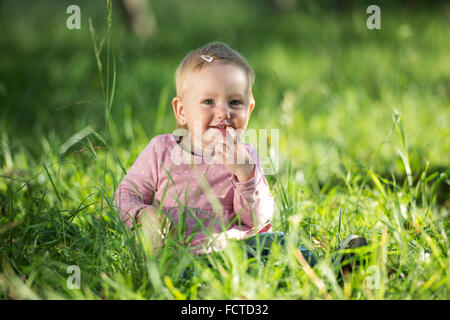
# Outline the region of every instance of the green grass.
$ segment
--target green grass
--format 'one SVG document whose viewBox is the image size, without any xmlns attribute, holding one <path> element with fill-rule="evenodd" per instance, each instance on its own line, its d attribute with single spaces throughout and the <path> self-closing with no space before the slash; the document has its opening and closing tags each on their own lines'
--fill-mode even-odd
<svg viewBox="0 0 450 320">
<path fill-rule="evenodd" d="M 372 32 L 365 27 L 365 6 L 362 2 L 344 13 L 328 7 L 326 1 L 319 5 L 305 3 L 291 13 L 277 14 L 255 1 L 210 2 L 195 6 L 184 1 L 152 2 L 160 32 L 150 41 L 142 43 L 128 34 L 113 1 L 112 26 L 108 27 L 106 5 L 81 1 L 82 30 L 70 31 L 65 28 L 65 8 L 72 3 L 40 1 L 25 7 L 12 1 L 1 2 L 0 71 L 0 298 L 4 299 L 333 299 L 448 299 L 450 286 L 449 242 L 450 86 L 449 30 L 450 5 L 437 5 L 427 8 L 382 4 L 382 30 Z M 112 207 L 113 191 L 143 148 L 155 134 L 171 132 L 176 128 L 169 101 L 174 94 L 173 74 L 178 63 L 189 50 L 212 40 L 222 40 L 244 54 L 257 72 L 254 90 L 256 105 L 249 128 L 280 128 L 280 171 L 268 178 L 276 203 L 274 230 L 288 232 L 287 250 L 276 248 L 265 265 L 258 259 L 247 259 L 242 247 L 234 241 L 222 252 L 198 259 L 177 243 L 177 230 L 172 232 L 165 247 L 155 252 L 143 234 L 133 234 L 120 223 Z M 331 266 L 331 253 L 339 241 L 350 234 L 361 234 L 371 242 L 362 268 L 340 284 Z M 312 272 L 302 268 L 293 244 L 299 239 L 322 259 Z M 81 290 L 67 289 L 68 265 L 81 267 Z M 181 276 L 187 267 L 191 269 L 189 278 Z M 208 19 L 192 18 L 195 13 Z"/>
</svg>

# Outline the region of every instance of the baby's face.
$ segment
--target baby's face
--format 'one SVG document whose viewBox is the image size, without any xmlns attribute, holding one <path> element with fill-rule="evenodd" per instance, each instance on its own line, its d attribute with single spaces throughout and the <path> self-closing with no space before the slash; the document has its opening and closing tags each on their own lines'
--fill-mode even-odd
<svg viewBox="0 0 450 320">
<path fill-rule="evenodd" d="M 192 140 L 202 141 L 203 146 L 211 142 L 220 135 L 225 136 L 226 132 L 226 127 L 230 127 L 235 130 L 240 134 L 244 132 L 247 126 L 249 118 L 254 106 L 254 100 L 250 94 L 248 78 L 244 70 L 237 66 L 230 64 L 223 63 L 219 61 L 215 61 L 210 64 L 206 64 L 200 71 L 194 71 L 187 74 L 184 83 L 183 97 L 179 98 L 174 98 L 174 109 L 179 123 L 186 124 Z M 175 108 L 175 104 L 178 104 L 178 108 Z"/>
</svg>

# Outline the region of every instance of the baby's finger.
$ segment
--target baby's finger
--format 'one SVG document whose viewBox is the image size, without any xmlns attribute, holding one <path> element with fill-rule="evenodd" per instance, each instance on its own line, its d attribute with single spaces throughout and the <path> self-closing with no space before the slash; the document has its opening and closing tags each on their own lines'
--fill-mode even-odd
<svg viewBox="0 0 450 320">
<path fill-rule="evenodd" d="M 216 154 L 217 153 L 222 153 L 225 151 L 223 151 L 225 147 L 225 143 L 221 142 L 220 142 L 216 144 L 214 148 Z"/>
<path fill-rule="evenodd" d="M 227 131 L 227 141 L 228 143 L 228 139 L 232 144 L 237 144 L 238 142 L 238 137 L 237 133 L 235 129 L 231 127 L 227 127 L 226 131 Z"/>
</svg>

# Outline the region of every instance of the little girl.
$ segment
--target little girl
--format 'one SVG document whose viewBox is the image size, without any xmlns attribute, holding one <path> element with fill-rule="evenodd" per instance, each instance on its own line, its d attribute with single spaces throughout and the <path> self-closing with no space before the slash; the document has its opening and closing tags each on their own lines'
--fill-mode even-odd
<svg viewBox="0 0 450 320">
<path fill-rule="evenodd" d="M 189 246 L 195 254 L 206 254 L 222 249 L 227 239 L 245 239 L 249 257 L 255 256 L 255 249 L 262 249 L 261 256 L 267 256 L 273 240 L 283 245 L 285 236 L 283 232 L 271 232 L 271 223 L 274 207 L 274 202 L 255 149 L 251 145 L 242 143 L 240 139 L 247 126 L 251 114 L 255 106 L 252 90 L 254 72 L 244 57 L 224 43 L 214 42 L 190 52 L 177 68 L 175 78 L 177 95 L 172 101 L 173 109 L 178 125 L 178 134 L 167 134 L 155 136 L 140 154 L 116 190 L 115 203 L 123 220 L 130 228 L 144 220 L 152 230 L 151 237 L 161 243 L 168 229 L 175 224 L 184 231 Z M 356 248 L 368 244 L 365 238 L 351 235 L 339 245 L 339 249 Z M 302 244 L 299 249 L 310 265 L 315 265 L 316 259 Z M 156 210 L 160 207 L 171 223 L 168 227 Z M 339 257 L 335 262 L 341 262 Z"/>
<path fill-rule="evenodd" d="M 255 106 L 252 90 L 255 73 L 245 58 L 225 44 L 214 42 L 190 52 L 177 68 L 175 76 L 176 96 L 172 101 L 173 110 L 178 124 L 178 134 L 165 134 L 154 137 L 140 154 L 116 190 L 115 202 L 122 219 L 130 228 L 147 218 L 161 242 L 167 229 L 161 228 L 162 221 L 156 210 L 159 206 L 173 224 L 185 223 L 185 233 L 189 246 L 195 254 L 205 254 L 220 250 L 228 239 L 246 239 L 258 233 L 270 231 L 274 202 L 255 149 L 251 145 L 242 143 L 240 139 L 247 126 L 251 114 Z"/>
</svg>

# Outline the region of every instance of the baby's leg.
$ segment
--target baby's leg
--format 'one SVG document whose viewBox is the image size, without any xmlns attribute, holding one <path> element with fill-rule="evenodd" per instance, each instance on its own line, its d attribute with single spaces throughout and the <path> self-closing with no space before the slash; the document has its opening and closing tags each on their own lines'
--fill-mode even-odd
<svg viewBox="0 0 450 320">
<path fill-rule="evenodd" d="M 268 257 L 273 244 L 277 242 L 283 247 L 285 248 L 285 240 L 286 236 L 285 233 L 278 231 L 274 232 L 265 232 L 240 241 L 243 241 L 245 246 L 246 246 L 248 258 L 252 258 L 257 256 L 257 251 L 260 250 L 260 254 L 263 261 L 265 261 Z M 307 250 L 301 243 L 298 243 L 298 247 L 308 263 L 312 267 L 316 264 L 317 260 L 314 256 L 311 251 Z M 185 270 L 182 275 L 182 279 L 188 279 L 192 276 L 193 270 L 192 264 L 190 267 Z"/>
<path fill-rule="evenodd" d="M 274 232 L 265 232 L 251 237 L 244 240 L 247 247 L 247 254 L 249 258 L 256 257 L 257 255 L 257 249 L 261 250 L 260 254 L 263 258 L 267 258 L 270 253 L 271 247 L 274 242 L 278 242 L 281 246 L 285 247 L 285 233 L 278 231 Z M 307 261 L 311 266 L 315 265 L 317 261 L 312 252 L 306 249 L 301 243 L 296 243 L 299 249 Z"/>
</svg>

